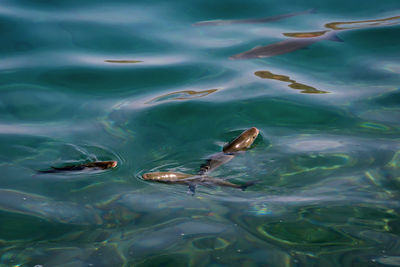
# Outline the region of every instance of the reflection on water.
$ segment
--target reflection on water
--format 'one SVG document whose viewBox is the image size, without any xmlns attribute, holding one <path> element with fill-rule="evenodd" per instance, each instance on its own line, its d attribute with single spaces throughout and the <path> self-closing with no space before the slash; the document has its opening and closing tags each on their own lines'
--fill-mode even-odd
<svg viewBox="0 0 400 267">
<path fill-rule="evenodd" d="M 290 33 L 283 33 L 284 36 L 296 38 L 310 38 L 319 37 L 323 35 L 329 31 L 319 31 L 317 32 L 308 32 Z"/>
<path fill-rule="evenodd" d="M 382 19 L 368 20 L 361 21 L 341 22 L 333 22 L 325 24 L 325 27 L 335 30 L 340 30 L 357 29 L 373 27 L 380 26 L 389 26 L 396 25 L 400 23 L 400 16 L 393 16 L 395 17 L 391 17 Z"/>
<path fill-rule="evenodd" d="M 272 22 L 296 16 L 306 14 L 315 13 L 315 9 L 310 9 L 301 12 L 297 12 L 279 15 L 270 17 L 255 19 L 249 19 L 227 20 L 214 20 L 204 21 L 198 22 L 193 24 L 193 26 L 216 26 L 234 24 L 244 24 L 263 23 Z"/>
<path fill-rule="evenodd" d="M 268 71 L 256 71 L 254 74 L 259 77 L 265 79 L 272 79 L 290 83 L 288 86 L 293 89 L 297 90 L 301 90 L 301 93 L 312 94 L 319 94 L 328 93 L 330 92 L 319 90 L 315 88 L 304 84 L 298 83 L 294 80 L 290 79 L 290 77 L 283 75 L 274 74 Z"/>
<path fill-rule="evenodd" d="M 130 63 L 141 63 L 144 61 L 136 60 L 104 60 L 104 62 L 109 63 L 119 63 L 123 64 Z"/>
<path fill-rule="evenodd" d="M 148 101 L 148 102 L 145 103 L 148 104 L 165 101 L 174 100 L 188 100 L 196 98 L 204 97 L 219 90 L 220 89 L 208 89 L 210 90 L 196 91 L 190 90 L 186 90 L 174 92 L 159 96 Z"/>
<path fill-rule="evenodd" d="M 398 265 L 400 241 L 400 142 L 399 126 L 400 105 L 398 49 L 399 25 L 382 28 L 399 23 L 395 9 L 398 0 L 367 1 L 348 19 L 343 19 L 350 1 L 339 0 L 272 4 L 268 1 L 142 1 L 20 1 L 4 0 L 0 6 L 1 43 L 0 110 L 0 266 L 259 266 L 280 267 L 315 266 L 357 266 Z M 208 156 L 222 148 L 222 140 L 228 140 L 242 129 L 255 125 L 263 133 L 251 150 L 216 169 L 215 177 L 229 178 L 232 182 L 259 181 L 244 192 L 231 188 L 201 186 L 194 197 L 180 187 L 145 182 L 139 177 L 143 170 L 188 172 L 199 167 Z M 98 160 L 117 160 L 119 167 L 107 172 L 36 175 L 36 170 Z M 311 45 L 311 50 L 264 61 L 229 61 L 227 56 L 251 49 L 258 44 L 265 45 L 232 58 L 259 58 L 289 53 Z M 216 18 L 236 18 L 258 19 L 210 21 L 202 25 L 231 24 L 226 27 L 190 27 L 192 22 Z M 324 8 L 312 16 L 289 12 L 305 10 L 316 4 Z M 336 34 L 351 38 L 352 44 L 334 44 L 325 40 L 337 40 Z M 275 85 L 288 94 L 265 89 L 266 83 Z M 379 17 L 375 16 L 382 8 L 390 11 Z M 362 34 L 343 31 L 361 28 Z M 262 23 L 280 19 L 274 23 Z"/>
<path fill-rule="evenodd" d="M 349 246 L 356 245 L 350 236 L 348 236 L 332 228 L 314 224 L 306 221 L 296 221 L 292 222 L 275 222 L 257 227 L 260 234 L 271 240 L 288 245 L 294 246 L 292 245 L 313 246 L 321 248 L 327 247 L 331 249 L 335 246 L 341 246 L 345 245 Z"/>
</svg>

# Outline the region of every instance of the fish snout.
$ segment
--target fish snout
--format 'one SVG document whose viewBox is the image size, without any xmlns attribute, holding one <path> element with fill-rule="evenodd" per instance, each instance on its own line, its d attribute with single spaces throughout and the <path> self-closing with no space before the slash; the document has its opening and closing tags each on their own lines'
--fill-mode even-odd
<svg viewBox="0 0 400 267">
<path fill-rule="evenodd" d="M 111 168 L 113 168 L 117 167 L 118 163 L 117 161 L 112 161 L 111 164 Z"/>
<path fill-rule="evenodd" d="M 145 180 L 149 180 L 151 177 L 152 176 L 148 173 L 146 173 L 142 175 L 142 178 Z"/>
<path fill-rule="evenodd" d="M 259 132 L 259 129 L 255 128 L 257 127 L 253 127 L 249 129 L 252 131 L 253 131 L 255 136 L 258 136 Z"/>
</svg>

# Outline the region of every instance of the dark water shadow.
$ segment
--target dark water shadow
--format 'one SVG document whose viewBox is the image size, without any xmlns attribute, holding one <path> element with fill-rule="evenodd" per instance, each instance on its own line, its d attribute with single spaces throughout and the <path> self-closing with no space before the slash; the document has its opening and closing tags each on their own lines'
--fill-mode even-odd
<svg viewBox="0 0 400 267">
<path fill-rule="evenodd" d="M 301 93 L 312 94 L 322 94 L 329 93 L 331 92 L 319 90 L 313 87 L 304 84 L 298 83 L 294 80 L 290 79 L 290 77 L 283 75 L 274 74 L 268 71 L 256 71 L 254 74 L 259 77 L 263 79 L 271 79 L 290 83 L 288 86 L 293 89 L 297 90 L 301 90 Z"/>
</svg>

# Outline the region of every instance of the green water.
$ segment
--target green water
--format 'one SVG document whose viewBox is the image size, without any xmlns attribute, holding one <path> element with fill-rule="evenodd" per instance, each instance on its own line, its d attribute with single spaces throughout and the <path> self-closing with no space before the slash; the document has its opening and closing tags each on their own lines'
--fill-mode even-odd
<svg viewBox="0 0 400 267">
<path fill-rule="evenodd" d="M 400 11 L 399 1 L 245 1 L 89 1 L 3 0 L 0 6 L 0 150 L 0 266 L 7 266 L 306 266 L 400 266 L 400 45 Z M 254 126 L 260 130 L 260 135 L 250 149 L 214 171 L 211 175 L 240 183 L 257 180 L 256 184 L 243 191 L 233 188 L 198 186 L 193 197 L 186 186 L 147 182 L 141 179 L 142 173 L 154 171 L 174 171 L 195 174 L 207 158 L 244 130 Z M 329 31 L 310 45 L 271 57 L 234 60 L 229 58 L 258 46 L 265 46 L 286 40 L 303 40 L 283 33 L 312 33 Z M 104 171 L 38 174 L 37 170 L 97 160 L 118 160 L 118 168 Z M 195 26 L 196 21 L 254 19 L 310 10 L 316 11 L 266 23 L 257 23 Z M 343 42 L 331 41 L 324 37 L 334 32 Z"/>
</svg>

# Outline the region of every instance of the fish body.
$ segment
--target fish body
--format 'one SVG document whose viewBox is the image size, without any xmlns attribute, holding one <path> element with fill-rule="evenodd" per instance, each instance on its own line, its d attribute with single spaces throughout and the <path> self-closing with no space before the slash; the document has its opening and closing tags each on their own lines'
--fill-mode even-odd
<svg viewBox="0 0 400 267">
<path fill-rule="evenodd" d="M 72 165 L 60 167 L 50 167 L 53 168 L 49 170 L 37 171 L 40 173 L 55 173 L 72 171 L 93 170 L 103 170 L 111 168 L 115 168 L 118 164 L 117 161 L 96 161 L 98 162 L 93 162 L 82 164 L 76 165 Z"/>
<path fill-rule="evenodd" d="M 197 184 L 206 185 L 214 185 L 237 188 L 244 190 L 249 186 L 254 184 L 256 182 L 252 181 L 244 184 L 234 184 L 224 179 L 214 178 L 207 175 L 206 174 L 223 164 L 233 159 L 236 155 L 242 151 L 244 151 L 251 146 L 259 134 L 259 130 L 253 126 L 243 132 L 232 141 L 223 147 L 223 152 L 218 153 L 210 157 L 205 164 L 201 166 L 197 175 L 174 172 L 156 172 L 146 173 L 141 176 L 145 180 L 165 183 L 180 184 L 185 184 L 189 186 L 189 190 L 194 194 L 195 190 Z"/>
<path fill-rule="evenodd" d="M 146 173 L 141 176 L 145 180 L 155 181 L 159 182 L 168 183 L 180 183 L 184 184 L 188 181 L 187 179 L 196 176 L 194 175 L 176 172 L 153 172 L 149 173 Z"/>
<path fill-rule="evenodd" d="M 223 179 L 210 177 L 205 175 L 198 175 L 188 174 L 176 172 L 154 172 L 150 173 L 146 173 L 142 175 L 143 180 L 152 181 L 164 183 L 175 184 L 182 184 L 189 185 L 190 190 L 194 193 L 195 187 L 197 184 L 204 185 L 214 185 L 227 187 L 238 188 L 244 190 L 249 186 L 254 184 L 254 182 L 250 182 L 243 184 L 235 184 Z"/>
<path fill-rule="evenodd" d="M 202 165 L 198 174 L 201 175 L 211 171 L 233 159 L 239 152 L 244 151 L 251 146 L 257 137 L 259 133 L 259 129 L 253 127 L 248 129 L 242 133 L 232 141 L 227 144 L 223 147 L 223 152 L 215 154 L 208 159 L 205 164 Z"/>
<path fill-rule="evenodd" d="M 310 9 L 304 11 L 285 14 L 274 16 L 262 18 L 254 19 L 249 19 L 227 20 L 214 20 L 204 21 L 198 22 L 193 24 L 193 26 L 218 26 L 234 24 L 248 24 L 263 23 L 267 23 L 277 21 L 288 18 L 300 15 L 306 14 L 315 13 L 315 9 Z"/>
<path fill-rule="evenodd" d="M 324 40 L 341 41 L 334 32 L 329 32 L 319 36 L 315 37 L 303 38 L 293 38 L 282 41 L 265 46 L 259 46 L 252 49 L 248 51 L 231 56 L 230 59 L 242 59 L 261 58 L 270 57 L 274 56 L 288 53 L 307 47 L 319 41 Z"/>
<path fill-rule="evenodd" d="M 231 153 L 236 152 L 243 151 L 249 148 L 253 143 L 257 137 L 259 133 L 258 129 L 254 127 L 248 129 L 243 132 L 237 137 L 232 141 L 224 146 L 223 148 L 223 152 L 226 153 Z"/>
<path fill-rule="evenodd" d="M 233 159 L 236 155 L 236 153 L 226 153 L 220 152 L 213 155 L 209 158 L 207 159 L 206 163 L 202 164 L 198 173 L 200 175 L 202 175 L 215 169 L 223 164 L 227 163 L 228 162 Z"/>
</svg>

